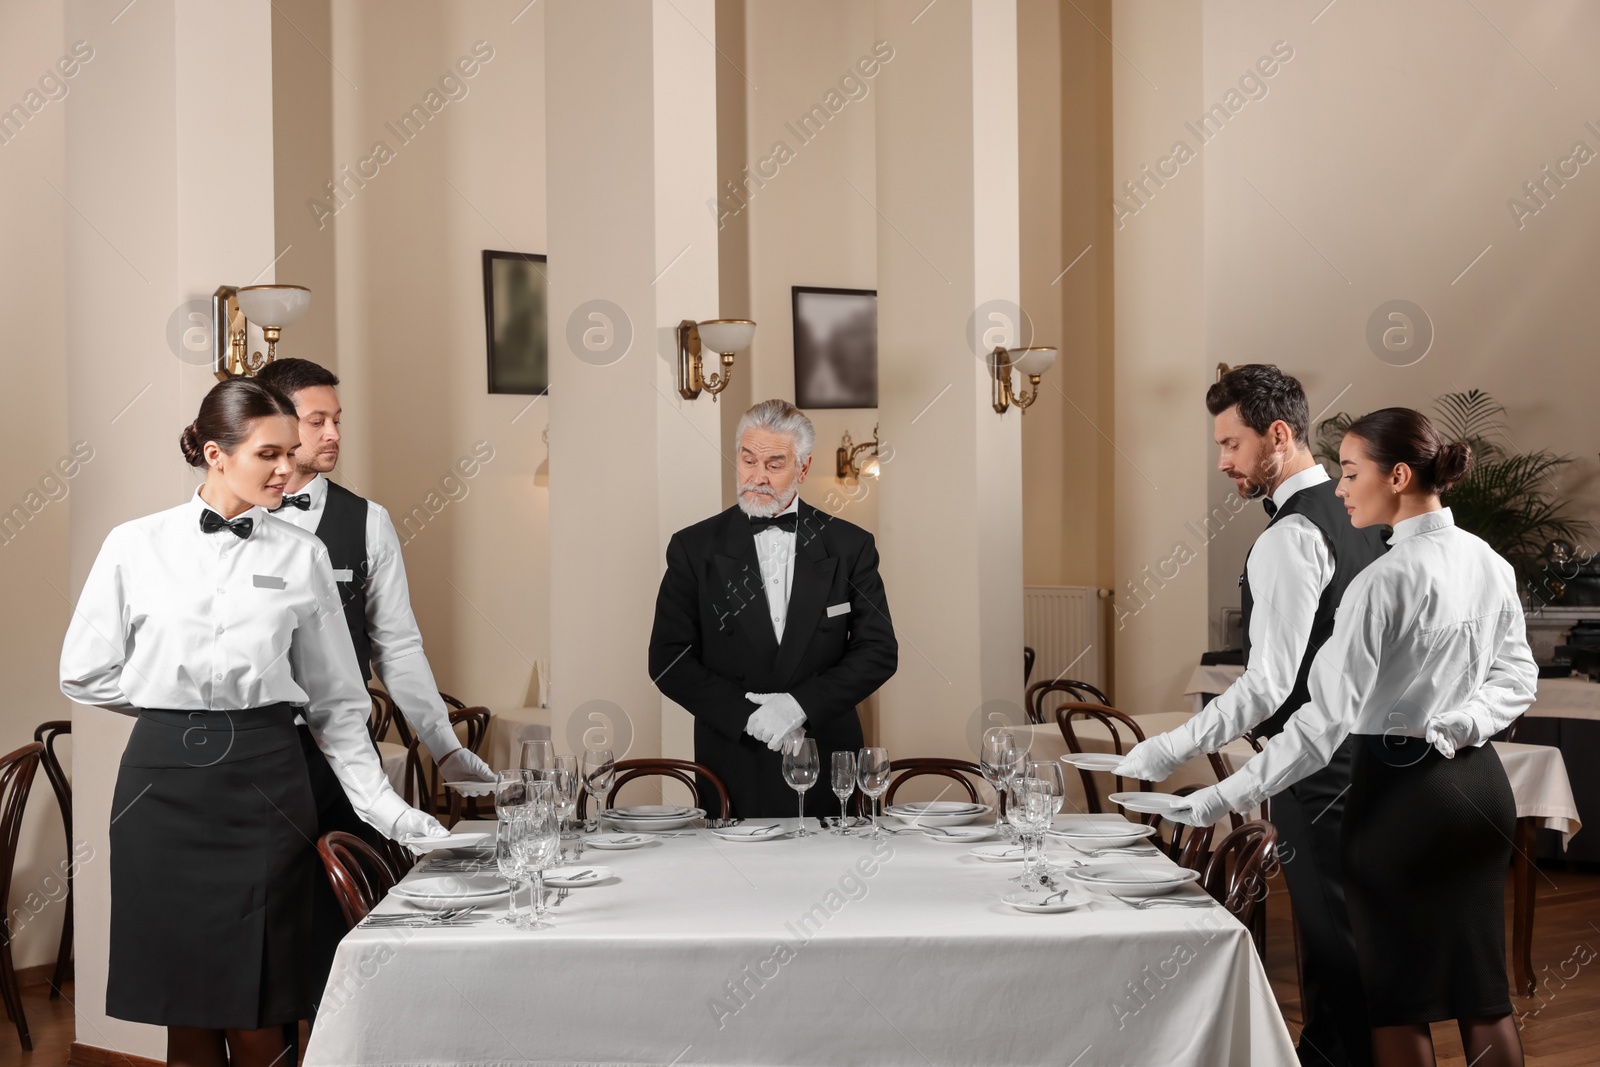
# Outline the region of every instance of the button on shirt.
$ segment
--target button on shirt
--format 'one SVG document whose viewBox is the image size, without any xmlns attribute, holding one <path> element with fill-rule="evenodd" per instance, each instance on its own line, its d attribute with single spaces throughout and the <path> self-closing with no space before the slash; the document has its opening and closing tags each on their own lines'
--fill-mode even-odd
<svg viewBox="0 0 1600 1067">
<path fill-rule="evenodd" d="M 776 638 L 781 643 L 785 627 L 788 601 L 792 587 L 797 531 L 773 527 L 767 527 L 754 535 L 759 567 Z M 798 514 L 799 498 L 797 493 L 788 506 L 776 515 Z"/>
<path fill-rule="evenodd" d="M 454 730 L 423 650 L 423 640 L 409 600 L 409 587 L 397 532 L 385 508 L 368 500 L 365 528 L 365 541 L 369 572 L 366 581 L 366 620 L 374 670 L 397 707 L 437 763 L 462 745 Z M 309 508 L 283 507 L 272 515 L 314 535 L 324 514 L 329 482 L 319 474 L 297 492 L 310 496 Z"/>
<path fill-rule="evenodd" d="M 120 525 L 109 533 L 86 581 L 67 631 L 60 663 L 61 689 L 72 700 L 130 714 L 139 709 L 244 711 L 282 702 L 297 704 L 359 814 L 383 832 L 408 808 L 386 779 L 365 729 L 371 702 L 362 683 L 325 548 L 319 541 L 255 507 L 243 513 L 254 521 L 249 537 L 241 539 L 226 530 L 209 534 L 200 529 L 200 514 L 207 506 L 197 493 L 187 504 Z"/>
<path fill-rule="evenodd" d="M 1445 712 L 1466 711 L 1476 726 L 1470 745 L 1479 746 L 1522 714 L 1535 701 L 1537 670 L 1526 637 L 1524 616 L 1511 566 L 1482 540 L 1456 527 L 1446 507 L 1395 523 L 1390 551 L 1355 576 L 1341 601 L 1332 635 L 1316 656 L 1309 675 L 1310 701 L 1291 715 L 1282 733 L 1269 740 L 1262 753 L 1215 788 L 1234 810 L 1244 810 L 1322 767 L 1349 733 L 1422 738 L 1429 720 Z"/>
<path fill-rule="evenodd" d="M 1273 715 L 1293 691 L 1321 598 L 1335 573 L 1335 562 L 1328 540 L 1307 516 L 1291 513 L 1268 526 L 1254 543 L 1245 565 L 1254 602 L 1250 626 L 1250 653 L 1246 672 L 1201 711 L 1171 733 L 1180 752 L 1214 752 Z M 1328 481 L 1330 477 L 1319 463 L 1284 480 L 1270 496 L 1275 510 L 1282 508 L 1296 493 Z"/>
</svg>

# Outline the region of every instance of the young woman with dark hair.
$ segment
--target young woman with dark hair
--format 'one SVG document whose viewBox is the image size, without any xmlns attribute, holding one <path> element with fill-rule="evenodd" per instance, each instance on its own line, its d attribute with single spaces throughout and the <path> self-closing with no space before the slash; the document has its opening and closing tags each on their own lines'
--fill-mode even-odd
<svg viewBox="0 0 1600 1067">
<path fill-rule="evenodd" d="M 1339 493 L 1355 526 L 1391 525 L 1391 550 L 1360 573 L 1347 591 L 1331 637 L 1314 660 L 1309 679 L 1310 698 L 1257 758 L 1220 784 L 1190 795 L 1192 803 L 1169 818 L 1204 826 L 1228 810 L 1245 810 L 1321 767 L 1348 735 L 1358 740 L 1342 831 L 1342 871 L 1373 1034 L 1374 1056 L 1380 1067 L 1433 1064 L 1429 1023 L 1455 1018 L 1474 1067 L 1520 1067 L 1523 1059 L 1505 972 L 1504 888 L 1515 818 L 1514 798 L 1499 758 L 1487 741 L 1533 704 L 1537 678 L 1512 567 L 1482 540 L 1458 528 L 1439 496 L 1464 478 L 1472 463 L 1468 445 L 1443 442 L 1424 414 L 1390 407 L 1357 419 L 1342 441 Z"/>
<path fill-rule="evenodd" d="M 359 673 L 326 552 L 316 538 L 266 514 L 279 502 L 299 437 L 293 407 L 282 395 L 247 378 L 216 384 L 179 440 L 187 462 L 205 470 L 205 481 L 185 504 L 123 524 L 110 532 L 84 586 L 66 637 L 61 662 L 61 688 L 71 699 L 138 716 L 117 776 L 110 834 L 111 921 L 106 1010 L 113 1017 L 168 1027 L 168 1064 L 268 1067 L 286 1051 L 284 1025 L 306 1016 L 305 958 L 316 827 L 305 759 L 292 719 L 303 714 L 361 816 L 388 836 L 447 833 L 434 819 L 406 805 L 388 783 L 365 732 L 370 703 Z"/>
</svg>

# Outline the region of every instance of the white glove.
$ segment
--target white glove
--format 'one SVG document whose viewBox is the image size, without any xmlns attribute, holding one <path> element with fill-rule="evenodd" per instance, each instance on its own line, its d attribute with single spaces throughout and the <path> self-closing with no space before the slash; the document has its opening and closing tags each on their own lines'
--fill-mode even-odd
<svg viewBox="0 0 1600 1067">
<path fill-rule="evenodd" d="M 417 809 L 409 808 L 396 819 L 389 836 L 394 840 L 404 842 L 404 838 L 414 835 L 433 838 L 450 836 L 450 832 L 432 816 Z M 422 854 L 420 849 L 411 848 L 412 853 Z"/>
<path fill-rule="evenodd" d="M 1177 751 L 1170 734 L 1158 734 L 1135 745 L 1112 772 L 1118 776 L 1149 782 L 1158 782 L 1166 779 L 1190 757 Z"/>
<path fill-rule="evenodd" d="M 497 777 L 487 764 L 464 746 L 458 748 L 439 761 L 438 765 L 444 780 L 448 782 L 478 781 L 485 782 L 495 782 Z"/>
<path fill-rule="evenodd" d="M 1460 710 L 1445 712 L 1430 719 L 1425 726 L 1424 739 L 1435 747 L 1446 759 L 1453 759 L 1458 749 L 1472 746 L 1478 741 L 1477 722 L 1467 713 Z"/>
<path fill-rule="evenodd" d="M 1185 803 L 1166 812 L 1161 816 L 1166 820 L 1196 827 L 1210 826 L 1231 810 L 1231 806 L 1214 785 L 1194 792 L 1183 798 Z"/>
<path fill-rule="evenodd" d="M 805 722 L 807 716 L 794 697 L 788 693 L 772 694 L 745 693 L 746 699 L 760 705 L 747 722 L 746 732 L 775 751 L 781 748 L 785 736 Z"/>
</svg>

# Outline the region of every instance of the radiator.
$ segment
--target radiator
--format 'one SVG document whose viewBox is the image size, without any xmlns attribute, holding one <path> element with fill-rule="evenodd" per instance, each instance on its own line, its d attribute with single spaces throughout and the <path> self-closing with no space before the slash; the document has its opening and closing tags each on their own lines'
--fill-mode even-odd
<svg viewBox="0 0 1600 1067">
<path fill-rule="evenodd" d="M 1026 586 L 1024 590 L 1024 644 L 1034 649 L 1037 656 L 1029 683 L 1060 678 L 1074 679 L 1092 684 L 1103 691 L 1107 690 L 1105 603 L 1097 587 L 1047 586 Z"/>
</svg>

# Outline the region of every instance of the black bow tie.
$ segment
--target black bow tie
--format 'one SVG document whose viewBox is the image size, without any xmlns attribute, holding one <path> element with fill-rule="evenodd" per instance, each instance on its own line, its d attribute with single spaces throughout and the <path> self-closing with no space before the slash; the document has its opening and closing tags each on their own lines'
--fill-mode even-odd
<svg viewBox="0 0 1600 1067">
<path fill-rule="evenodd" d="M 752 532 L 757 534 L 768 528 L 777 528 L 793 532 L 797 529 L 797 513 L 790 512 L 776 516 L 766 517 L 753 517 L 749 519 Z"/>
<path fill-rule="evenodd" d="M 227 528 L 237 537 L 241 539 L 247 539 L 251 534 L 253 527 L 253 519 L 245 516 L 231 521 L 223 519 L 220 515 L 211 510 L 205 508 L 200 517 L 200 527 L 206 534 L 214 533 Z"/>
<path fill-rule="evenodd" d="M 1278 511 L 1278 506 L 1270 496 L 1263 498 L 1263 506 L 1269 518 L 1274 517 Z"/>
<path fill-rule="evenodd" d="M 311 502 L 309 492 L 295 495 L 285 495 L 278 508 L 271 510 L 275 512 L 291 506 L 303 511 L 309 510 Z"/>
</svg>

